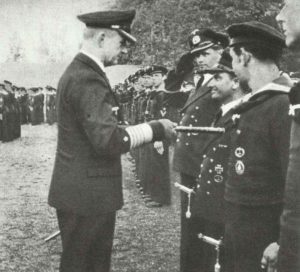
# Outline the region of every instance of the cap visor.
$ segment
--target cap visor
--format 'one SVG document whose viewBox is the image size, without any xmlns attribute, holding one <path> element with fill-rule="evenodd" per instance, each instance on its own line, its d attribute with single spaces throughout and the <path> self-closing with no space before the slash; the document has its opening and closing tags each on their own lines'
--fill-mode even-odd
<svg viewBox="0 0 300 272">
<path fill-rule="evenodd" d="M 224 69 L 216 67 L 215 68 L 203 70 L 199 72 L 202 73 L 207 73 L 211 74 L 222 73 L 229 73 L 234 74 L 234 71 L 233 70 L 224 68 Z"/>
<path fill-rule="evenodd" d="M 125 38 L 125 39 L 131 43 L 135 44 L 137 41 L 137 39 L 133 36 L 127 32 L 121 29 L 116 29 L 120 34 L 121 36 Z"/>
<path fill-rule="evenodd" d="M 192 54 L 195 54 L 196 53 L 207 49 L 213 46 L 215 44 L 212 43 L 204 46 L 203 46 L 195 48 L 189 52 Z"/>
</svg>

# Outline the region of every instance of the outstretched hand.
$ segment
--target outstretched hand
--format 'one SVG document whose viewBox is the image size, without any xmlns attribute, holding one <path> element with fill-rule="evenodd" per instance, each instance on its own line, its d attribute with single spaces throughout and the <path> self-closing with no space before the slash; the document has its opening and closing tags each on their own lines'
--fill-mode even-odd
<svg viewBox="0 0 300 272">
<path fill-rule="evenodd" d="M 177 124 L 173 122 L 168 119 L 159 119 L 158 121 L 161 123 L 164 128 L 165 136 L 165 137 L 167 140 L 171 140 L 176 137 L 176 133 L 175 128 L 177 125 Z"/>
</svg>

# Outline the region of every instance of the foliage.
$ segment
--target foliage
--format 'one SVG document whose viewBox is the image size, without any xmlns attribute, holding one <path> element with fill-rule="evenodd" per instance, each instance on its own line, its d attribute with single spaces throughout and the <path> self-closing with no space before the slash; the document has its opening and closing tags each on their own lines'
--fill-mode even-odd
<svg viewBox="0 0 300 272">
<path fill-rule="evenodd" d="M 190 32 L 196 28 L 211 28 L 220 31 L 225 31 L 226 27 L 233 23 L 255 20 L 261 21 L 277 27 L 275 16 L 279 9 L 280 0 L 265 0 L 263 1 L 251 0 L 151 0 L 117 0 L 116 8 L 127 9 L 137 9 L 137 15 L 133 27 L 133 34 L 138 37 L 138 43 L 134 49 L 130 52 L 130 58 L 133 63 L 147 65 L 152 63 L 163 64 L 172 67 L 182 54 L 188 49 L 187 38 Z"/>
</svg>

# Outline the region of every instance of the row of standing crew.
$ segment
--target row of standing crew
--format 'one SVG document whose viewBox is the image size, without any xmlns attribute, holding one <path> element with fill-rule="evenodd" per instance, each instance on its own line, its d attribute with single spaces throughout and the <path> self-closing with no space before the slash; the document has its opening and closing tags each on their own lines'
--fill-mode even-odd
<svg viewBox="0 0 300 272">
<path fill-rule="evenodd" d="M 56 121 L 56 117 L 55 100 L 56 92 L 55 88 L 48 86 L 45 87 L 45 92 L 42 87 L 34 87 L 30 88 L 18 87 L 14 85 L 9 81 L 5 80 L 0 86 L 0 141 L 4 142 L 8 142 L 21 137 L 21 125 L 25 124 L 38 125 L 45 121 L 52 126 Z"/>
<path fill-rule="evenodd" d="M 122 114 L 122 123 L 126 125 L 131 124 L 131 125 L 145 122 L 149 122 L 163 118 L 167 118 L 175 122 L 179 121 L 179 109 L 182 102 L 182 98 L 186 99 L 189 93 L 174 91 L 174 75 L 172 71 L 168 73 L 168 71 L 165 67 L 157 65 L 153 65 L 138 70 L 135 74 L 129 76 L 124 83 L 118 85 L 114 88 L 120 107 Z M 139 147 L 130 152 L 134 159 L 136 170 L 136 182 L 148 207 L 160 207 L 171 203 L 170 175 L 169 160 L 169 148 L 171 143 L 167 141 L 159 141 Z"/>
</svg>

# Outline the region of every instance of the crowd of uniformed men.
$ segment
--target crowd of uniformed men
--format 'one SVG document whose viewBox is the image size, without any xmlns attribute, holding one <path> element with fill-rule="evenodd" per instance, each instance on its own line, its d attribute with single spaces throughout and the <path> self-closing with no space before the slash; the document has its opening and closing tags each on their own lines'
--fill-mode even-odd
<svg viewBox="0 0 300 272">
<path fill-rule="evenodd" d="M 284 37 L 273 27 L 257 22 L 248 22 L 230 26 L 225 34 L 216 32 L 210 29 L 194 30 L 188 38 L 189 47 L 188 52 L 181 57 L 174 70 L 168 71 L 165 67 L 154 65 L 139 70 L 114 88 L 123 114 L 121 124 L 130 125 L 166 118 L 186 127 L 217 127 L 225 128 L 225 133 L 198 133 L 194 131 L 186 131 L 179 133 L 176 140 L 173 164 L 175 170 L 180 172 L 182 189 L 181 244 L 180 264 L 182 272 L 205 271 L 220 271 L 220 266 L 226 271 L 262 271 L 268 266 L 269 271 L 275 271 L 277 266 L 283 271 L 293 271 L 299 261 L 298 250 L 299 245 L 290 244 L 290 251 L 281 255 L 279 263 L 270 257 L 277 254 L 279 237 L 280 223 L 284 198 L 284 187 L 288 164 L 291 120 L 289 113 L 289 89 L 300 79 L 296 76 L 280 70 L 279 62 L 285 44 Z M 136 164 L 137 184 L 150 208 L 170 203 L 169 148 L 171 142 L 163 141 L 148 144 L 131 151 Z M 218 243 L 225 245 L 225 251 L 221 251 L 220 256 L 215 250 Z M 266 257 L 261 261 L 265 249 Z M 296 196 L 292 201 L 296 202 Z"/>
<path fill-rule="evenodd" d="M 21 136 L 21 125 L 25 124 L 38 125 L 45 121 L 51 125 L 56 122 L 56 112 L 55 105 L 56 89 L 48 85 L 44 88 L 40 87 L 24 88 L 26 87 L 18 87 L 14 85 L 6 79 L 0 86 L 0 141 L 4 142 L 8 142 L 18 138 Z"/>
<path fill-rule="evenodd" d="M 181 92 L 179 84 L 175 85 L 172 77 L 171 84 L 166 80 L 168 71 L 165 67 L 157 65 L 152 65 L 138 70 L 135 74 L 129 76 L 124 83 L 119 84 L 114 87 L 114 91 L 118 99 L 122 118 L 121 122 L 125 125 L 134 125 L 159 119 L 166 118 L 178 122 L 180 105 L 183 105 L 182 98 L 186 100 L 188 96 L 188 92 Z M 131 151 L 131 154 L 134 159 L 136 168 L 136 182 L 148 207 L 159 207 L 163 205 L 169 205 L 171 200 L 169 162 L 169 146 L 171 143 L 167 141 L 157 141 L 142 146 Z"/>
<path fill-rule="evenodd" d="M 196 29 L 189 34 L 187 52 L 182 55 L 175 68 L 168 72 L 165 67 L 154 65 L 138 71 L 113 91 L 105 74 L 105 66 L 116 64 L 119 54 L 127 52 L 126 41 L 133 43 L 137 41 L 130 33 L 130 26 L 135 16 L 135 11 L 105 11 L 79 15 L 78 19 L 86 25 L 81 48 L 60 79 L 57 92 L 58 122 L 58 140 L 56 156 L 49 194 L 49 204 L 56 208 L 63 248 L 60 271 L 110 271 L 110 263 L 116 214 L 123 204 L 121 154 L 131 151 L 136 163 L 137 182 L 144 196 L 153 207 L 170 203 L 170 183 L 168 157 L 168 147 L 178 131 L 174 145 L 174 169 L 180 174 L 181 184 L 175 184 L 181 191 L 181 217 L 180 272 L 216 271 L 239 272 L 291 272 L 300 271 L 300 199 L 299 195 L 300 135 L 300 84 L 286 72 L 281 69 L 280 60 L 286 46 L 300 53 L 300 0 L 286 0 L 277 20 L 283 27 L 286 38 L 272 26 L 256 21 L 232 24 L 222 34 L 211 29 Z M 177 128 L 168 118 L 179 123 Z"/>
</svg>

